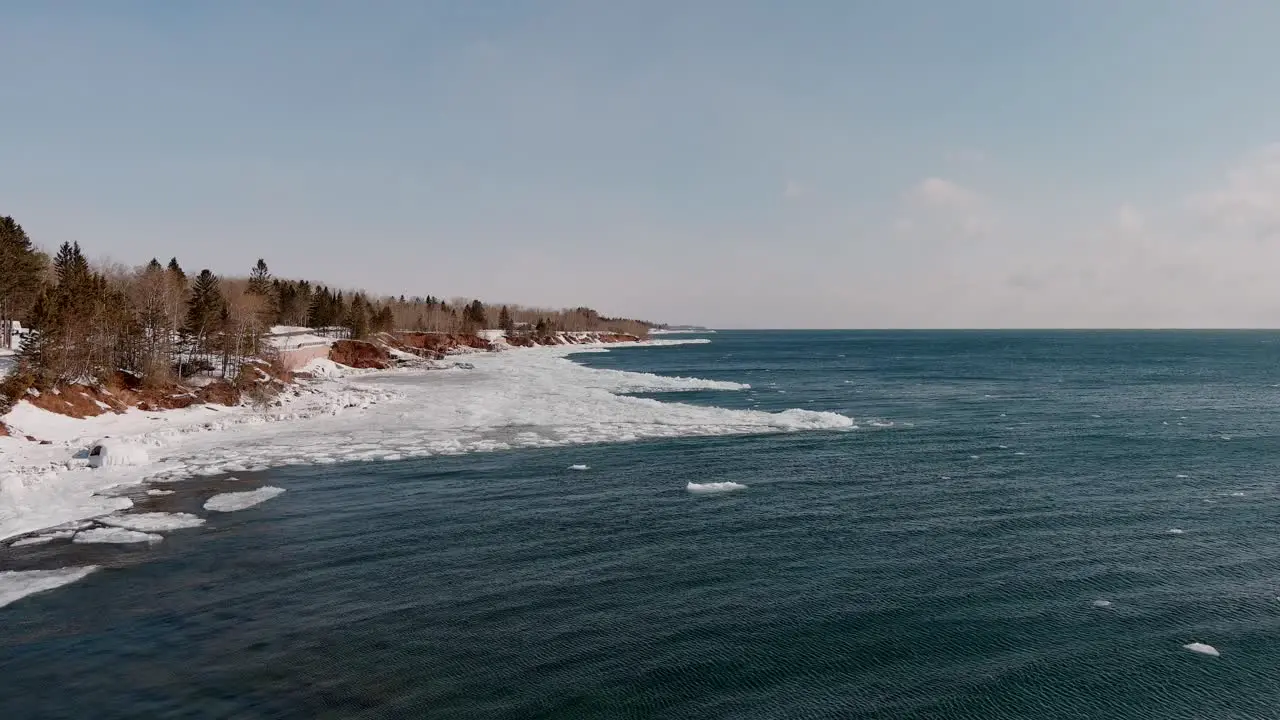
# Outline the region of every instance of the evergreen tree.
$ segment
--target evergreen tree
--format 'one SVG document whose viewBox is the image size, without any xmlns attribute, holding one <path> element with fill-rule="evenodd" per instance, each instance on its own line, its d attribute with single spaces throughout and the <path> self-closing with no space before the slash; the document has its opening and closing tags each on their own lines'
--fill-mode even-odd
<svg viewBox="0 0 1280 720">
<path fill-rule="evenodd" d="M 219 328 L 221 319 L 226 309 L 226 304 L 221 292 L 219 278 L 207 269 L 203 269 L 194 281 L 188 303 L 184 332 L 192 338 L 197 350 L 204 350 L 208 344 L 208 339 Z"/>
<path fill-rule="evenodd" d="M 540 337 L 545 337 L 549 335 L 549 326 L 545 318 L 539 318 L 535 327 L 535 334 Z"/>
<path fill-rule="evenodd" d="M 500 328 L 508 338 L 515 336 L 515 327 L 513 319 L 508 308 L 505 304 L 500 310 L 498 322 Z"/>
<path fill-rule="evenodd" d="M 478 299 L 467 305 L 463 310 L 463 321 L 475 329 L 484 329 L 487 324 L 487 318 L 485 308 L 482 302 Z"/>
<path fill-rule="evenodd" d="M 252 294 L 259 295 L 266 295 L 270 293 L 271 285 L 271 276 L 268 268 L 264 260 L 260 258 L 251 272 L 249 279 L 248 291 Z"/>
<path fill-rule="evenodd" d="M 172 257 L 167 265 L 167 269 L 177 278 L 185 282 L 186 278 L 186 274 L 182 269 L 177 261 L 176 257 Z"/>
<path fill-rule="evenodd" d="M 162 271 L 163 267 L 156 258 L 153 257 L 147 265 L 145 271 L 150 272 Z"/>
<path fill-rule="evenodd" d="M 391 306 L 388 304 L 382 306 L 376 314 L 373 320 L 373 328 L 375 332 L 389 332 L 393 330 L 395 325 L 394 313 Z"/>
<path fill-rule="evenodd" d="M 27 310 L 37 300 L 42 284 L 43 257 L 34 247 L 22 227 L 12 217 L 4 216 L 0 218 L 0 347 L 10 347 L 11 323 Z"/>
<path fill-rule="evenodd" d="M 352 299 L 346 313 L 344 324 L 350 331 L 351 339 L 360 339 L 368 335 L 370 328 L 370 320 L 368 303 L 363 296 L 357 294 Z"/>
<path fill-rule="evenodd" d="M 86 280 L 90 272 L 87 260 L 83 254 L 77 242 L 73 243 L 64 242 L 55 257 L 53 263 L 56 276 L 60 287 L 74 289 Z"/>
</svg>

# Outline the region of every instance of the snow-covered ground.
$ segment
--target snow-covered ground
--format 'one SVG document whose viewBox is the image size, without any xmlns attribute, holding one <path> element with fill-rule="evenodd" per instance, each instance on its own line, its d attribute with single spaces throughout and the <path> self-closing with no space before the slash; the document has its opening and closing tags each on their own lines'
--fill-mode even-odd
<svg viewBox="0 0 1280 720">
<path fill-rule="evenodd" d="M 0 439 L 0 540 L 72 521 L 106 515 L 131 506 L 129 498 L 94 494 L 116 486 L 159 482 L 278 466 L 395 459 L 470 452 L 668 437 L 852 428 L 853 420 L 837 414 L 794 409 L 779 413 L 698 406 L 618 395 L 642 391 L 737 390 L 748 386 L 725 382 L 588 368 L 566 359 L 566 354 L 607 350 L 579 345 L 543 347 L 466 356 L 473 369 L 402 369 L 387 371 L 335 371 L 286 395 L 281 406 L 264 411 L 247 407 L 204 406 L 163 412 L 135 411 L 80 420 L 52 414 L 22 402 L 3 419 L 17 437 Z M 148 465 L 88 468 L 86 447 L 105 436 L 147 446 Z M 19 437 L 28 434 L 54 443 L 44 446 Z M 645 343 L 655 345 L 700 341 L 668 340 Z"/>
</svg>

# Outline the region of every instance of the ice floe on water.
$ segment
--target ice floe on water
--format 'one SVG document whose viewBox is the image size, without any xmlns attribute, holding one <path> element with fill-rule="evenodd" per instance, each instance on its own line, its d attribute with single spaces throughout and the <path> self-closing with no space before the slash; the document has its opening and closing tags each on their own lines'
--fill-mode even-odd
<svg viewBox="0 0 1280 720">
<path fill-rule="evenodd" d="M 589 465 L 583 464 L 575 464 L 568 467 L 569 470 L 578 471 L 586 471 L 590 469 Z"/>
<path fill-rule="evenodd" d="M 1184 645 L 1181 647 L 1189 651 L 1214 657 L 1219 657 L 1220 653 L 1216 648 L 1210 645 L 1198 642 L 1193 642 Z"/>
<path fill-rule="evenodd" d="M 29 546 L 43 545 L 53 541 L 55 538 L 50 535 L 43 535 L 41 536 L 34 536 L 21 538 L 12 542 L 9 546 L 13 548 Z"/>
<path fill-rule="evenodd" d="M 1166 531 L 1169 534 L 1178 535 L 1185 534 L 1185 530 L 1178 528 L 1171 528 Z"/>
<path fill-rule="evenodd" d="M 152 496 L 165 496 L 174 494 L 175 491 L 171 490 L 159 489 L 154 488 L 147 490 L 147 495 Z"/>
<path fill-rule="evenodd" d="M 282 487 L 265 486 L 254 490 L 223 493 L 212 496 L 203 505 L 204 509 L 213 512 L 231 512 L 250 508 L 286 492 Z"/>
<path fill-rule="evenodd" d="M 687 492 L 698 494 L 704 494 L 721 493 L 747 489 L 746 485 L 731 481 L 725 482 L 695 483 L 689 482 L 686 487 Z"/>
<path fill-rule="evenodd" d="M 196 527 L 205 523 L 204 519 L 189 513 L 146 512 L 117 515 L 99 518 L 98 522 L 103 525 L 142 532 L 154 532 Z"/>
<path fill-rule="evenodd" d="M 0 572 L 0 608 L 30 595 L 54 589 L 79 580 L 98 569 L 97 566 L 63 568 L 50 570 L 8 571 Z"/>
<path fill-rule="evenodd" d="M 1108 608 L 1112 607 L 1113 603 L 1111 601 L 1100 599 L 1092 601 L 1091 605 L 1096 608 Z"/>
<path fill-rule="evenodd" d="M 98 527 L 77 532 L 72 539 L 72 543 L 85 544 L 123 544 L 146 543 L 157 543 L 163 541 L 163 536 L 155 534 L 117 527 Z"/>
</svg>

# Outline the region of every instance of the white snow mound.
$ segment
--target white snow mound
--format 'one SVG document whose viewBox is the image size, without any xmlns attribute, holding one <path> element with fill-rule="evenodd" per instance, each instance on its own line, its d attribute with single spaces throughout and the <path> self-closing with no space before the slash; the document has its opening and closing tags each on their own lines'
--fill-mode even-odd
<svg viewBox="0 0 1280 720">
<path fill-rule="evenodd" d="M 265 486 L 251 491 L 222 493 L 213 496 L 204 503 L 203 509 L 214 512 L 231 512 L 250 508 L 277 496 L 286 491 L 281 487 Z"/>
<path fill-rule="evenodd" d="M 109 438 L 100 440 L 89 447 L 89 467 L 141 466 L 149 463 L 149 454 L 144 446 Z"/>
<path fill-rule="evenodd" d="M 76 581 L 97 570 L 97 566 L 63 568 L 52 570 L 15 571 L 0 572 L 0 608 L 32 594 L 48 591 Z"/>
</svg>

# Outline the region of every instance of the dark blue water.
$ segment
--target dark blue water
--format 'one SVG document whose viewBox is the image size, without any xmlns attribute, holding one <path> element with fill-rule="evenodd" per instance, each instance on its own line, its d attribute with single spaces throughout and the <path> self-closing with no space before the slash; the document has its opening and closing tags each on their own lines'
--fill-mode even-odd
<svg viewBox="0 0 1280 720">
<path fill-rule="evenodd" d="M 859 431 L 649 442 L 274 471 L 260 478 L 289 491 L 254 509 L 215 518 L 203 529 L 175 533 L 154 549 L 92 559 L 109 567 L 65 589 L 29 597 L 0 611 L 0 718 L 1280 718 L 1280 525 L 1280 414 L 1280 334 L 1139 333 L 719 333 L 711 345 L 624 350 L 580 357 L 589 365 L 749 382 L 750 392 L 705 392 L 660 398 L 741 408 L 833 410 L 857 418 Z M 690 482 L 742 482 L 748 489 L 722 495 L 691 495 Z M 1181 649 L 1196 640 L 1219 648 L 1217 659 Z"/>
</svg>

